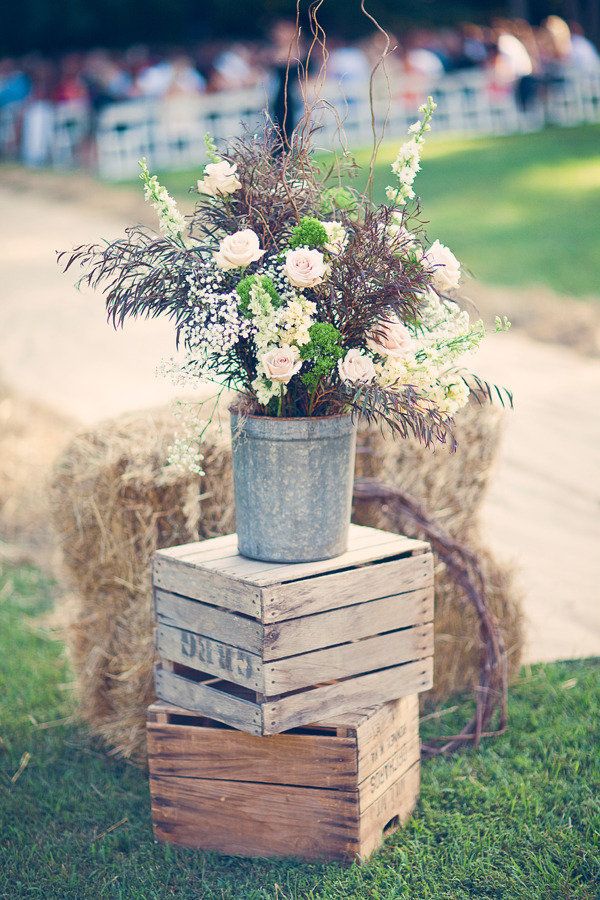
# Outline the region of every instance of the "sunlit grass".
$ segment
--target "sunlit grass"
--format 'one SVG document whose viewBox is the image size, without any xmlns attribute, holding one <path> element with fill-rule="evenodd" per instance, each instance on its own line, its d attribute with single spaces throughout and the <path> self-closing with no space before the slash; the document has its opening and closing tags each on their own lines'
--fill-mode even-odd
<svg viewBox="0 0 600 900">
<path fill-rule="evenodd" d="M 544 165 L 532 166 L 515 179 L 515 184 L 527 192 L 552 192 L 561 195 L 581 193 L 583 195 L 593 191 L 600 192 L 600 154 L 592 159 L 567 161 L 560 165 Z"/>
<path fill-rule="evenodd" d="M 536 134 L 493 139 L 466 139 L 431 141 L 425 148 L 423 169 L 416 182 L 429 223 L 428 233 L 448 244 L 476 276 L 487 282 L 502 285 L 545 285 L 567 295 L 600 295 L 600 253 L 598 249 L 598 228 L 600 221 L 600 127 L 547 131 Z M 386 145 L 386 158 L 376 171 L 376 192 L 381 196 L 388 179 L 387 163 L 395 150 Z"/>
</svg>

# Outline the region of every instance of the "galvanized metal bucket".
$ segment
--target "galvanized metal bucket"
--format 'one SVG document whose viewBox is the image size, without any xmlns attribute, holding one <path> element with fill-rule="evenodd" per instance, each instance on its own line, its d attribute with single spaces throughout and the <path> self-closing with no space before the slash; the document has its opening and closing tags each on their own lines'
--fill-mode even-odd
<svg viewBox="0 0 600 900">
<path fill-rule="evenodd" d="M 239 552 L 253 559 L 275 562 L 306 562 L 334 557 L 346 551 L 351 510 L 356 438 L 356 427 L 349 414 L 326 417 L 282 418 L 231 415 L 236 521 Z"/>
</svg>

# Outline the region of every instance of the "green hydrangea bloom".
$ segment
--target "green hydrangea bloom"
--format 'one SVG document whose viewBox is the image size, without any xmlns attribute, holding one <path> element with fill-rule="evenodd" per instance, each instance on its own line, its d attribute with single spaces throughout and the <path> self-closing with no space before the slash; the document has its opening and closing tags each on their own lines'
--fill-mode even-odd
<svg viewBox="0 0 600 900">
<path fill-rule="evenodd" d="M 353 212 L 356 206 L 356 199 L 350 190 L 341 186 L 333 186 L 323 191 L 321 198 L 321 213 L 324 215 L 331 215 L 337 210 L 343 210 L 349 213 Z"/>
<path fill-rule="evenodd" d="M 315 390 L 320 380 L 331 373 L 340 359 L 344 356 L 344 350 L 341 345 L 341 332 L 331 324 L 318 322 L 309 327 L 310 341 L 299 348 L 301 358 L 312 364 L 310 370 L 300 377 L 311 393 Z"/>
<path fill-rule="evenodd" d="M 252 274 L 241 279 L 236 287 L 236 290 L 240 299 L 238 306 L 242 314 L 247 318 L 251 318 L 251 314 L 249 305 L 251 288 L 254 284 L 258 283 L 269 296 L 274 308 L 279 308 L 283 303 L 282 299 L 278 293 L 272 280 L 269 276 Z"/>
<path fill-rule="evenodd" d="M 328 236 L 324 227 L 318 219 L 306 216 L 302 218 L 299 224 L 294 227 L 289 242 L 289 246 L 293 249 L 300 247 L 307 247 L 313 249 L 322 247 L 328 241 Z"/>
</svg>

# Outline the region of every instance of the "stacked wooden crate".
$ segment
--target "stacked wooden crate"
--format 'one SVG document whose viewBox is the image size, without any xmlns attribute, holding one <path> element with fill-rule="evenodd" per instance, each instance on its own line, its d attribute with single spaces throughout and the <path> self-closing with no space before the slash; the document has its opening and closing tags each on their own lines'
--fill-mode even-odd
<svg viewBox="0 0 600 900">
<path fill-rule="evenodd" d="M 234 535 L 156 553 L 154 577 L 159 663 L 156 674 L 156 693 L 163 703 L 150 708 L 148 731 L 150 768 L 156 836 L 176 843 L 249 855 L 291 855 L 334 858 L 366 857 L 381 841 L 383 832 L 405 820 L 416 800 L 419 780 L 417 694 L 431 686 L 433 643 L 433 560 L 428 544 L 374 529 L 352 526 L 348 552 L 334 559 L 302 564 L 270 564 L 240 557 Z"/>
<path fill-rule="evenodd" d="M 366 857 L 380 845 L 382 835 L 407 820 L 417 800 L 419 784 L 418 698 L 415 694 L 370 711 L 360 711 L 333 719 L 329 725 L 298 729 L 275 736 L 258 737 L 221 726 L 212 721 L 158 702 L 149 709 L 148 744 L 155 835 L 160 839 L 186 846 L 244 855 L 270 855 L 349 860 Z"/>
</svg>

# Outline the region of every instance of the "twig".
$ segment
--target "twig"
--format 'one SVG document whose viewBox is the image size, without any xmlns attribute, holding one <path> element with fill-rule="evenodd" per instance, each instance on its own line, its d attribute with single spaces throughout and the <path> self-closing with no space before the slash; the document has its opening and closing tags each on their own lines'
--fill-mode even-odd
<svg viewBox="0 0 600 900">
<path fill-rule="evenodd" d="M 36 723 L 36 727 L 41 730 L 54 728 L 63 726 L 71 723 L 75 721 L 75 716 L 66 716 L 68 717 L 61 718 L 54 720 L 46 722 Z"/>
<path fill-rule="evenodd" d="M 31 754 L 27 751 L 23 753 L 21 758 L 20 763 L 18 768 L 12 776 L 10 780 L 12 784 L 15 784 L 29 764 L 31 758 Z"/>
<path fill-rule="evenodd" d="M 457 705 L 440 710 L 437 710 L 428 714 L 424 716 L 420 717 L 419 721 L 422 723 L 429 720 L 441 718 L 454 712 L 459 709 L 459 705 Z"/>
<path fill-rule="evenodd" d="M 363 14 L 374 26 L 384 38 L 385 46 L 379 59 L 370 73 L 369 86 L 369 100 L 373 146 L 369 164 L 369 170 L 366 194 L 372 199 L 375 166 L 379 148 L 382 142 L 389 117 L 391 106 L 391 89 L 385 65 L 385 61 L 390 51 L 390 37 L 374 16 L 365 8 L 365 0 L 361 0 L 360 10 Z M 374 81 L 377 71 L 381 66 L 386 78 L 388 92 L 388 106 L 380 137 L 377 135 L 377 131 L 374 102 Z"/>
<path fill-rule="evenodd" d="M 118 828 L 129 822 L 128 821 L 128 817 L 124 817 L 123 819 L 115 823 L 95 837 L 89 842 L 91 843 L 100 840 Z"/>
</svg>

